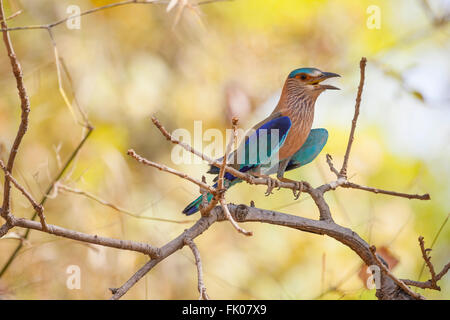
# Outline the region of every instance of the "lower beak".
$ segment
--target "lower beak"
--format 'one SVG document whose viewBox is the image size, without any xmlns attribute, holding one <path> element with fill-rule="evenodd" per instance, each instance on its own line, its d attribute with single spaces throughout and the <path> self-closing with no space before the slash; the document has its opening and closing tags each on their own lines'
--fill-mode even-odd
<svg viewBox="0 0 450 320">
<path fill-rule="evenodd" d="M 335 77 L 340 77 L 340 75 L 335 73 L 329 72 L 323 72 L 321 77 L 317 80 L 316 79 L 316 84 L 317 84 L 327 79 Z M 338 88 L 332 85 L 324 84 L 320 84 L 319 87 L 325 90 L 327 89 L 332 90 L 340 90 L 340 88 Z"/>
<path fill-rule="evenodd" d="M 327 89 L 332 90 L 339 90 L 341 89 L 332 85 L 324 84 L 326 85 L 318 85 L 325 90 Z"/>
</svg>

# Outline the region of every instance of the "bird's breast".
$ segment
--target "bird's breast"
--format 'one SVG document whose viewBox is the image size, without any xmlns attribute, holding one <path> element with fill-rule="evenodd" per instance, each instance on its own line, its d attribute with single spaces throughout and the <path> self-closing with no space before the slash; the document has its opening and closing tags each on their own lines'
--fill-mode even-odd
<svg viewBox="0 0 450 320">
<path fill-rule="evenodd" d="M 312 126 L 314 115 L 314 110 L 312 107 L 309 111 L 306 107 L 305 110 L 301 110 L 297 112 L 287 112 L 282 115 L 287 115 L 290 119 L 292 124 L 288 134 L 284 143 L 280 149 L 279 154 L 279 158 L 280 160 L 288 158 L 295 154 L 299 150 L 306 140 L 310 132 Z"/>
</svg>

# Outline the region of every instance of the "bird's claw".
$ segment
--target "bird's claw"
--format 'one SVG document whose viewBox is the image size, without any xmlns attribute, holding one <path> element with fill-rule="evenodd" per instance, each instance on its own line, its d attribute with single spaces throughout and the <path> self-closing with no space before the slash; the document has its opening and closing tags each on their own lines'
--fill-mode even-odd
<svg viewBox="0 0 450 320">
<path fill-rule="evenodd" d="M 292 190 L 294 195 L 294 200 L 297 200 L 300 196 L 303 190 L 303 182 L 300 181 L 296 181 L 294 182 L 295 186 Z"/>
<path fill-rule="evenodd" d="M 271 178 L 272 177 L 267 177 L 267 189 L 265 193 L 266 196 L 273 194 L 272 190 L 276 188 L 280 188 L 281 187 L 280 182 L 279 180 Z"/>
</svg>

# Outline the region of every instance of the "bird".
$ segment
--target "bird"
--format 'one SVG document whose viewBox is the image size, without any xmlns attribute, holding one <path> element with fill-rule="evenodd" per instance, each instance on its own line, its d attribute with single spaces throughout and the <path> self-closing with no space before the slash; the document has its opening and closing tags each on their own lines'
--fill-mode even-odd
<svg viewBox="0 0 450 320">
<path fill-rule="evenodd" d="M 328 131 L 323 128 L 312 129 L 316 101 L 320 94 L 326 90 L 340 90 L 336 86 L 321 83 L 325 80 L 334 77 L 340 77 L 338 73 L 324 72 L 316 68 L 308 67 L 305 68 L 298 68 L 290 72 L 284 84 L 280 98 L 273 112 L 265 119 L 253 126 L 242 142 L 227 158 L 227 164 L 241 172 L 250 174 L 259 177 L 265 177 L 274 182 L 269 176 L 276 173 L 278 181 L 295 183 L 301 191 L 301 183 L 284 177 L 285 172 L 299 168 L 313 161 L 322 150 L 328 139 Z M 202 194 L 181 212 L 186 215 L 191 215 L 199 211 L 203 198 Z M 242 181 L 228 172 L 224 173 L 224 185 L 226 189 Z M 220 171 L 219 167 L 212 165 L 207 173 L 218 175 Z M 212 193 L 207 193 L 207 201 L 210 202 L 213 198 Z M 217 175 L 213 187 L 217 188 Z M 267 195 L 272 191 L 268 190 Z"/>
</svg>

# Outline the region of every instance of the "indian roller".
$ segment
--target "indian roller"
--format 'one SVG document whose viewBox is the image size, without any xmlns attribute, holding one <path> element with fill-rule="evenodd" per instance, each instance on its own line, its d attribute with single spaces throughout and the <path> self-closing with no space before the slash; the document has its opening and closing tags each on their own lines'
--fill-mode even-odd
<svg viewBox="0 0 450 320">
<path fill-rule="evenodd" d="M 284 177 L 285 172 L 306 165 L 315 159 L 326 144 L 329 135 L 325 128 L 311 129 L 313 123 L 315 103 L 319 95 L 327 89 L 340 90 L 336 87 L 328 84 L 321 84 L 321 82 L 329 78 L 340 77 L 337 73 L 323 72 L 315 68 L 300 68 L 292 71 L 288 76 L 283 87 L 279 102 L 271 114 L 252 128 L 251 132 L 229 157 L 227 161 L 233 167 L 242 172 L 246 172 L 259 177 L 267 177 L 275 172 L 279 181 L 288 182 L 294 182 L 299 186 L 299 182 Z M 190 215 L 197 212 L 203 200 L 201 195 L 183 210 L 183 214 Z M 224 186 L 228 188 L 242 181 L 226 171 L 224 178 Z M 208 173 L 219 174 L 219 167 L 211 166 Z M 208 192 L 207 197 L 208 202 L 212 201 L 213 195 Z M 277 159 L 276 163 L 271 162 L 267 165 L 269 159 L 273 159 L 274 155 Z M 256 157 L 255 148 L 251 146 L 256 142 Z M 265 142 L 261 147 L 261 141 Z M 254 161 L 249 161 L 250 157 Z"/>
</svg>

